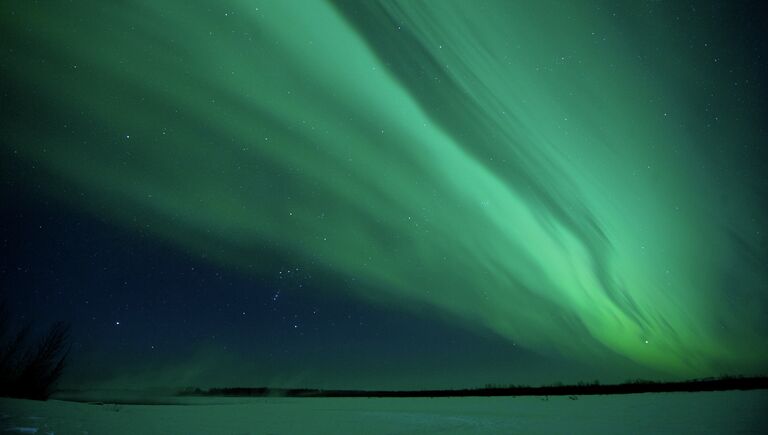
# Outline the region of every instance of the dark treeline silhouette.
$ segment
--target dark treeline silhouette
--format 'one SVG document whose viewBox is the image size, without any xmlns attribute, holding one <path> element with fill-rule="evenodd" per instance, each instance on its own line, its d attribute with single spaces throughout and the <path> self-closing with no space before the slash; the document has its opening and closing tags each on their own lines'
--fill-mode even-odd
<svg viewBox="0 0 768 435">
<path fill-rule="evenodd" d="M 4 299 L 0 298 L 0 397 L 10 397 L 40 400 L 47 400 L 53 391 L 53 387 L 61 375 L 66 362 L 69 351 L 69 326 L 61 321 L 53 324 L 45 335 L 36 344 L 29 344 L 28 341 L 31 325 L 27 324 L 14 332 L 10 326 L 7 306 Z"/>
<path fill-rule="evenodd" d="M 256 388 L 212 388 L 205 390 L 197 388 L 188 388 L 177 393 L 182 396 L 290 397 L 441 397 L 516 396 L 564 396 L 597 395 L 673 392 L 693 392 L 768 389 L 768 377 L 738 377 L 725 376 L 718 378 L 710 378 L 673 382 L 661 382 L 642 380 L 634 380 L 619 384 L 602 385 L 597 381 L 590 383 L 581 382 L 575 385 L 563 385 L 559 383 L 553 385 L 536 387 L 511 385 L 505 386 L 487 385 L 483 388 L 465 389 L 388 391 L 384 390 L 334 390 L 312 389 Z"/>
</svg>

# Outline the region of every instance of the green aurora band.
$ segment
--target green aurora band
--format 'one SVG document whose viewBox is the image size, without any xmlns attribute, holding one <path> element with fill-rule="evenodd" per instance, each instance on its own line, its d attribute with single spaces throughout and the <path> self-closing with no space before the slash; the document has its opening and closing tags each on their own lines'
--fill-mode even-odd
<svg viewBox="0 0 768 435">
<path fill-rule="evenodd" d="M 467 324 L 489 329 L 528 349 L 589 362 L 616 356 L 677 376 L 763 371 L 768 361 L 766 212 L 759 174 L 740 151 L 766 140 L 758 125 L 763 113 L 734 115 L 736 100 L 754 98 L 744 86 L 708 96 L 707 86 L 720 86 L 719 64 L 702 69 L 704 38 L 691 50 L 673 11 L 658 10 L 651 18 L 626 5 L 617 12 L 590 2 L 429 1 L 383 2 L 204 2 L 138 1 L 4 2 L 0 30 L 4 101 L 2 159 L 17 159 L 28 168 L 26 181 L 67 204 L 163 239 L 225 265 L 265 270 L 276 255 L 296 259 L 344 279 L 354 278 L 353 294 L 380 303 L 430 307 Z M 720 107 L 716 121 L 702 115 L 703 107 Z M 721 62 L 739 62 L 738 55 L 720 52 Z M 715 36 L 707 47 L 725 46 L 724 36 Z"/>
</svg>

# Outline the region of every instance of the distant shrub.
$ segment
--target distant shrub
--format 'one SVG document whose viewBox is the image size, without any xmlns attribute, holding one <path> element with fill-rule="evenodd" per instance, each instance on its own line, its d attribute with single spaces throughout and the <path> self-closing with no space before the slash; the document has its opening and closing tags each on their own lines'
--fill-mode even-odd
<svg viewBox="0 0 768 435">
<path fill-rule="evenodd" d="M 69 352 L 69 327 L 66 323 L 60 322 L 54 323 L 36 345 L 28 345 L 28 338 L 31 326 L 26 324 L 13 334 L 9 324 L 6 306 L 4 302 L 0 302 L 0 396 L 22 398 L 38 400 L 47 400 L 53 391 L 53 387 L 62 374 Z"/>
</svg>

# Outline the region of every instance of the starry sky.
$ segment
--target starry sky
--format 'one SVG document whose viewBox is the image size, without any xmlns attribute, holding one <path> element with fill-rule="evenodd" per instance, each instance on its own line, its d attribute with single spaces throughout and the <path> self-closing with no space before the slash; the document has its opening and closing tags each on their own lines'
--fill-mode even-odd
<svg viewBox="0 0 768 435">
<path fill-rule="evenodd" d="M 728 374 L 764 374 L 768 365 L 768 118 L 768 55 L 758 3 L 714 1 L 356 1 L 9 1 L 0 6 L 0 244 L 0 283 L 17 325 L 32 321 L 39 329 L 57 318 L 72 323 L 73 348 L 63 386 L 129 387 L 257 385 L 358 388 L 422 388 L 586 380 L 619 381 L 636 377 L 671 379 Z"/>
</svg>

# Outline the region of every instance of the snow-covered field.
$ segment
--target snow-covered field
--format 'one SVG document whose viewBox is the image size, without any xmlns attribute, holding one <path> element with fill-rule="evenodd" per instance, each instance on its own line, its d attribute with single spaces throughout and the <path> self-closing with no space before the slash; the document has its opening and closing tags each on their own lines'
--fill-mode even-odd
<svg viewBox="0 0 768 435">
<path fill-rule="evenodd" d="M 554 433 L 604 433 L 639 434 L 662 433 L 698 434 L 707 433 L 767 433 L 768 391 L 740 392 L 643 394 L 619 396 L 583 396 L 575 400 L 564 397 L 552 397 L 547 400 L 538 397 L 466 398 L 331 399 L 327 398 L 266 398 L 232 399 L 186 398 L 177 405 L 135 405 L 89 404 L 54 400 L 42 402 L 0 398 L 0 429 L 1 433 L 75 434 L 369 434 Z"/>
</svg>

